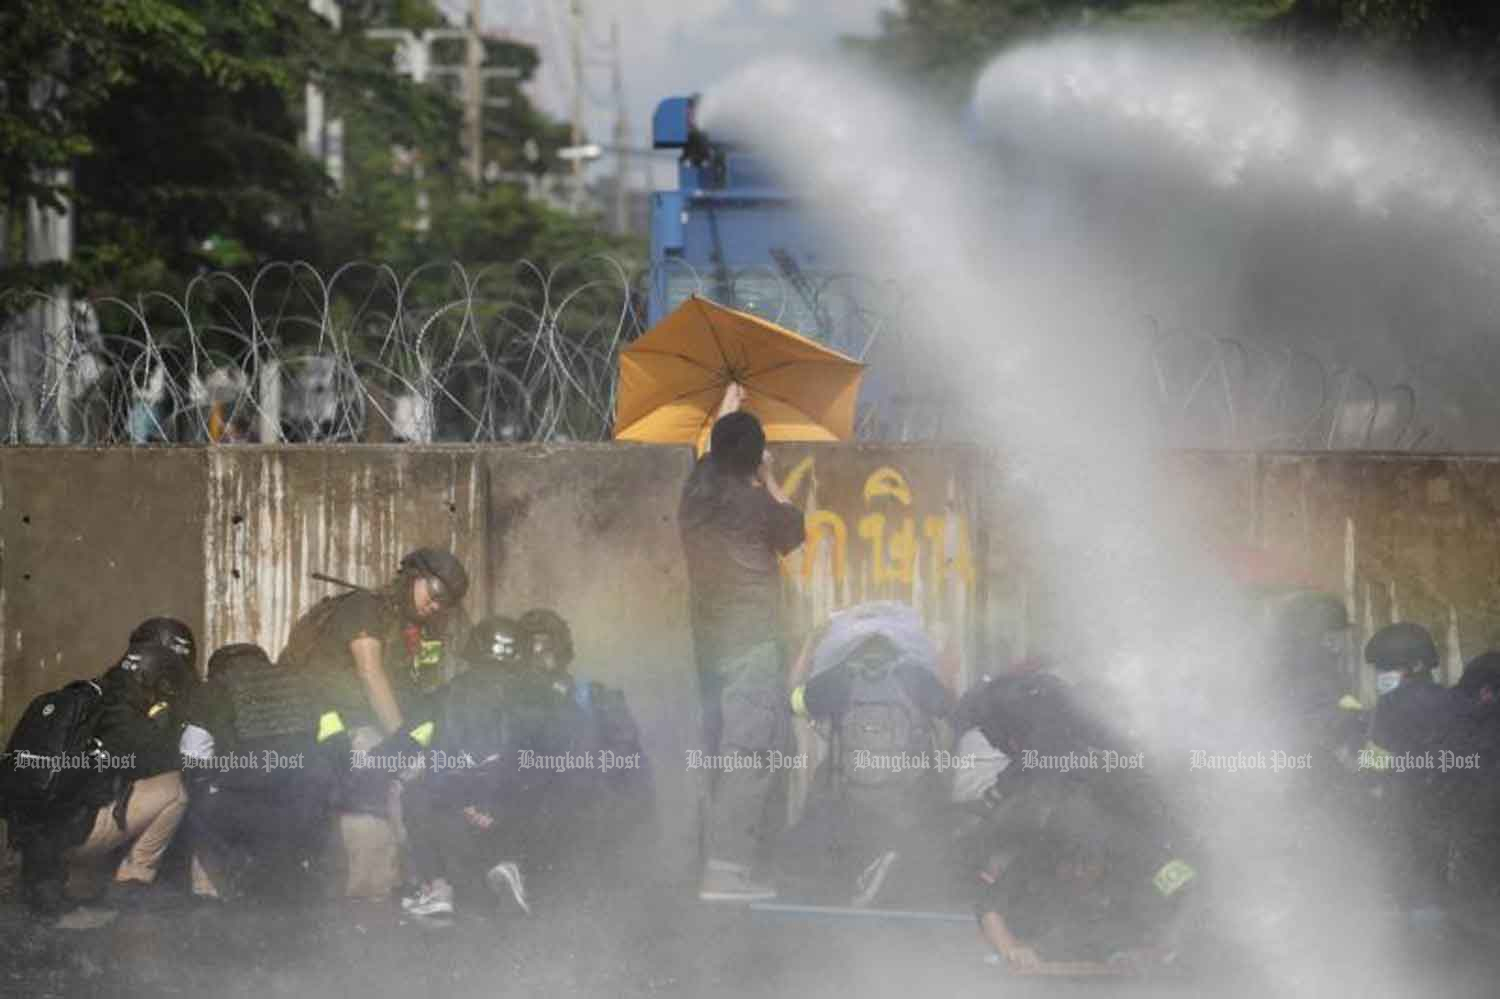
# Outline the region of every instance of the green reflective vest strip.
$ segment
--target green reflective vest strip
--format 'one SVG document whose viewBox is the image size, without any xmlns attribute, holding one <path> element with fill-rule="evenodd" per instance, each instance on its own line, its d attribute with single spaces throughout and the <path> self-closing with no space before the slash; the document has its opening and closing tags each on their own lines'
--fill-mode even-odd
<svg viewBox="0 0 1500 999">
<path fill-rule="evenodd" d="M 1196 870 L 1183 860 L 1173 858 L 1162 866 L 1152 878 L 1152 882 L 1159 895 L 1168 898 L 1196 877 Z"/>
<path fill-rule="evenodd" d="M 321 743 L 345 731 L 345 726 L 340 715 L 337 711 L 329 711 L 322 714 L 319 719 L 316 741 Z"/>
<path fill-rule="evenodd" d="M 799 684 L 792 692 L 790 696 L 790 704 L 792 712 L 799 717 L 806 717 L 807 713 L 805 698 L 805 687 Z"/>
</svg>

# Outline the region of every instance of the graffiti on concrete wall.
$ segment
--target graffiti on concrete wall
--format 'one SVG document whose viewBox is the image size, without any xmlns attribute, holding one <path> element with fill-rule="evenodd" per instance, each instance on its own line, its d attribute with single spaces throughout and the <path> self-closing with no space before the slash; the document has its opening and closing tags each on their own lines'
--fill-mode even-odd
<svg viewBox="0 0 1500 999">
<path fill-rule="evenodd" d="M 789 453 L 782 486 L 788 497 L 803 509 L 807 524 L 804 545 L 781 560 L 781 572 L 789 600 L 790 626 L 793 636 L 822 624 L 835 611 L 871 600 L 900 600 L 918 609 L 942 652 L 941 673 L 959 690 L 973 674 L 980 584 L 985 575 L 976 547 L 977 492 L 971 466 L 957 453 L 932 450 L 870 449 L 833 451 L 813 448 Z"/>
<path fill-rule="evenodd" d="M 912 488 L 903 472 L 884 464 L 866 476 L 861 493 L 864 506 L 854 517 L 854 536 L 862 543 L 869 580 L 875 584 L 899 584 L 910 587 L 917 582 L 918 566 L 925 553 L 926 579 L 934 585 L 952 579 L 969 588 L 975 584 L 976 574 L 968 515 L 952 511 L 916 516 Z M 850 560 L 850 530 L 844 514 L 832 509 L 807 508 L 807 540 L 800 552 L 783 560 L 782 571 L 787 576 L 811 580 L 824 546 L 831 546 L 832 579 L 841 586 L 848 580 Z M 785 479 L 784 490 L 794 501 L 815 472 L 815 459 L 809 455 L 796 464 Z"/>
</svg>

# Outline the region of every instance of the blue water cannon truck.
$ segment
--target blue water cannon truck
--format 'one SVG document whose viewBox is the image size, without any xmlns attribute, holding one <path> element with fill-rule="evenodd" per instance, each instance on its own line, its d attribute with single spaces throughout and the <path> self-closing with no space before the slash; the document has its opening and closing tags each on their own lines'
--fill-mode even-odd
<svg viewBox="0 0 1500 999">
<path fill-rule="evenodd" d="M 676 187 L 653 192 L 650 199 L 650 276 L 648 318 L 653 325 L 693 293 L 763 317 L 871 364 L 861 396 L 858 436 L 879 440 L 941 437 L 946 414 L 936 395 L 916 388 L 891 307 L 895 289 L 857 271 L 821 229 L 816 218 L 755 151 L 725 136 L 710 136 L 696 122 L 697 96 L 676 96 L 660 101 L 652 120 L 653 148 L 678 151 Z"/>
</svg>

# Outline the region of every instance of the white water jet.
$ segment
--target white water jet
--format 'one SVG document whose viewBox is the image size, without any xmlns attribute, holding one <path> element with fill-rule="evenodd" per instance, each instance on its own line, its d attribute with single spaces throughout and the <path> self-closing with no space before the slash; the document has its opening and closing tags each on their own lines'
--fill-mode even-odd
<svg viewBox="0 0 1500 999">
<path fill-rule="evenodd" d="M 937 380 L 972 404 L 982 438 L 1001 447 L 1008 481 L 1041 509 L 1047 534 L 1031 541 L 1031 562 L 1065 615 L 1067 633 L 1054 639 L 1084 671 L 1115 668 L 1123 684 L 1120 705 L 1157 753 L 1233 742 L 1235 711 L 1247 690 L 1239 663 L 1252 649 L 1225 580 L 1157 470 L 1156 444 L 1136 368 L 1146 323 L 1332 352 L 1337 364 L 1359 364 L 1388 382 L 1411 382 L 1450 442 L 1500 441 L 1500 415 L 1485 380 L 1500 364 L 1489 334 L 1498 314 L 1496 146 L 1474 127 L 1473 109 L 1438 110 L 1411 87 L 1365 70 L 1309 70 L 1241 44 L 1176 35 L 1162 38 L 1074 37 L 1024 47 L 997 60 L 979 81 L 972 110 L 988 150 L 957 123 L 848 68 L 783 60 L 757 65 L 705 96 L 699 118 L 710 135 L 733 137 L 766 154 L 869 274 L 900 279 L 909 290 L 906 312 Z M 1276 901 L 1257 869 L 1244 819 L 1275 825 L 1290 816 L 1245 813 L 1230 797 L 1205 823 L 1226 865 L 1239 870 L 1238 931 L 1281 993 L 1323 995 L 1341 982 L 1338 963 L 1286 956 L 1255 914 Z M 1389 940 L 1382 929 L 1355 923 L 1374 902 L 1377 871 L 1320 927 L 1376 957 L 1375 978 L 1400 974 L 1377 963 Z M 1351 834 L 1328 857 L 1360 849 Z"/>
</svg>

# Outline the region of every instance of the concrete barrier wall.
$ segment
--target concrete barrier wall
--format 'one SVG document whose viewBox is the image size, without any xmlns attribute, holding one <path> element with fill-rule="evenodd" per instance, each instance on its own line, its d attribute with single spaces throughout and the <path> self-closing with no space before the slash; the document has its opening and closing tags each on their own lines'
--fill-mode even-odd
<svg viewBox="0 0 1500 999">
<path fill-rule="evenodd" d="M 477 450 L 464 448 L 253 448 L 208 449 L 183 455 L 203 464 L 204 524 L 198 543 L 201 556 L 198 571 L 204 607 L 203 648 L 211 649 L 228 642 L 254 641 L 277 655 L 297 617 L 324 596 L 342 591 L 338 586 L 310 578 L 316 572 L 368 587 L 380 587 L 394 574 L 404 552 L 426 545 L 452 548 L 470 570 L 474 596 L 468 608 L 475 616 L 485 613 L 493 591 L 484 547 L 484 466 Z"/>
<path fill-rule="evenodd" d="M 0 452 L 0 606 L 5 612 L 0 715 L 9 725 L 33 696 L 70 679 L 97 674 L 121 652 L 128 629 L 148 614 L 174 614 L 191 622 L 205 652 L 230 641 L 255 641 L 276 655 L 299 614 L 337 587 L 309 578 L 316 571 L 369 587 L 385 583 L 405 551 L 426 543 L 453 548 L 475 580 L 466 608 L 471 618 L 552 606 L 573 625 L 579 675 L 625 688 L 641 723 L 674 853 L 693 855 L 699 774 L 686 771 L 687 752 L 698 744 L 700 719 L 676 507 L 694 458 L 686 447 L 578 445 L 565 447 L 314 447 L 121 450 L 23 449 Z M 945 664 L 956 680 L 973 662 L 977 599 L 982 587 L 979 453 L 950 448 L 779 447 L 779 468 L 790 492 L 808 510 L 811 544 L 783 565 L 795 637 L 846 603 L 878 598 L 907 599 L 923 609 L 947 650 Z"/>
<path fill-rule="evenodd" d="M 206 502 L 203 453 L 160 449 L 6 449 L 0 449 L 0 688 L 0 718 L 6 730 L 33 697 L 74 679 L 96 675 L 123 653 L 129 630 L 146 617 L 169 614 L 186 620 L 200 635 L 204 633 L 203 537 Z"/>
<path fill-rule="evenodd" d="M 256 641 L 278 652 L 295 617 L 332 588 L 307 578 L 315 570 L 373 587 L 387 580 L 404 551 L 421 544 L 447 545 L 463 556 L 474 578 L 470 616 L 551 605 L 574 625 L 578 675 L 625 687 L 642 722 L 673 849 L 689 853 L 698 775 L 685 773 L 685 754 L 696 742 L 699 723 L 676 504 L 693 455 L 681 447 L 578 445 L 571 446 L 150 449 L 5 449 L 0 456 L 0 720 L 10 725 L 31 697 L 69 680 L 98 673 L 121 652 L 129 627 L 153 613 L 184 617 L 208 649 L 229 641 Z M 1464 659 L 1500 641 L 1500 528 L 1500 458 L 1182 453 L 1162 456 L 1162 483 L 1181 499 L 1204 546 L 1254 563 L 1262 577 L 1319 586 L 1343 596 L 1357 619 L 1357 640 L 1398 616 L 1432 626 L 1448 654 L 1450 678 Z M 823 619 L 830 610 L 868 598 L 902 598 L 920 607 L 945 649 L 944 668 L 961 684 L 995 658 L 1034 652 L 1067 615 L 1050 606 L 1030 566 L 1043 557 L 1033 499 L 1008 485 L 1004 465 L 971 448 L 789 445 L 776 448 L 779 473 L 808 515 L 809 543 L 782 564 L 795 636 Z"/>
</svg>

